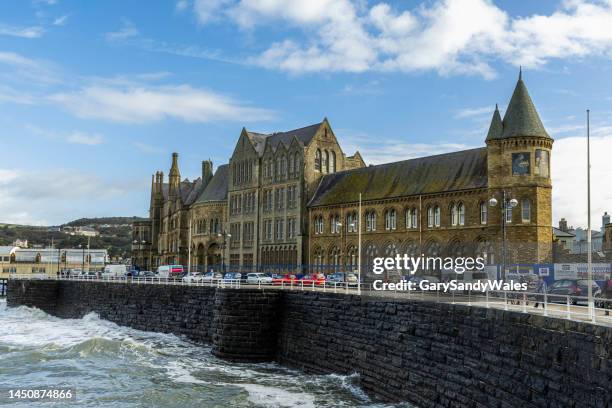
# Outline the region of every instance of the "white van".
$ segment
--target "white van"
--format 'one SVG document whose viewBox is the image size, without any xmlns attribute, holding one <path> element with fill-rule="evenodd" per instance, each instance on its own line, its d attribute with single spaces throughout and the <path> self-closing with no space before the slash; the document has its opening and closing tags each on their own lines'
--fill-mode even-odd
<svg viewBox="0 0 612 408">
<path fill-rule="evenodd" d="M 176 276 L 179 274 L 184 272 L 183 267 L 182 265 L 166 265 L 162 266 L 158 266 L 157 273 L 158 277 L 163 278 L 167 278 Z"/>
<path fill-rule="evenodd" d="M 128 271 L 128 266 L 126 265 L 106 265 L 101 275 L 104 278 L 114 278 L 125 277 Z"/>
</svg>

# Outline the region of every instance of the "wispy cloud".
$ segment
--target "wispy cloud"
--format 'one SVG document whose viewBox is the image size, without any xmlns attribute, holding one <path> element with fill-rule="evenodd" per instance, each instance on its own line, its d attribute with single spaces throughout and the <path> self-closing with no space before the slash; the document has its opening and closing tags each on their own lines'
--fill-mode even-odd
<svg viewBox="0 0 612 408">
<path fill-rule="evenodd" d="M 471 108 L 464 108 L 457 111 L 454 117 L 457 119 L 471 118 L 478 117 L 488 116 L 492 116 L 494 111 L 494 107 L 490 106 L 483 106 L 485 107 Z"/>
<path fill-rule="evenodd" d="M 4 24 L 0 24 L 0 35 L 3 35 L 17 37 L 32 39 L 41 37 L 44 33 L 44 29 L 40 26 L 22 27 L 13 26 Z"/>
<path fill-rule="evenodd" d="M 105 33 L 105 38 L 109 41 L 120 41 L 139 36 L 140 35 L 139 31 L 130 21 L 124 20 L 121 28 L 117 31 Z"/>
<path fill-rule="evenodd" d="M 69 17 L 68 15 L 62 15 L 62 16 L 55 18 L 52 24 L 55 26 L 64 26 L 66 23 Z"/>
<path fill-rule="evenodd" d="M 161 149 L 146 143 L 136 141 L 132 143 L 132 144 L 136 149 L 145 154 L 159 154 L 163 153 L 163 150 Z"/>
<path fill-rule="evenodd" d="M 232 98 L 207 90 L 194 88 L 189 85 L 159 86 L 132 85 L 118 86 L 101 84 L 91 84 L 77 91 L 52 94 L 48 99 L 81 118 L 103 119 L 115 122 L 132 123 L 142 123 L 171 118 L 191 122 L 237 121 L 263 121 L 273 119 L 276 115 L 273 111 L 249 106 Z"/>
<path fill-rule="evenodd" d="M 75 144 L 79 144 L 93 146 L 99 145 L 104 143 L 104 139 L 101 135 L 95 134 L 88 134 L 81 132 L 73 132 L 66 138 L 67 142 Z"/>
</svg>

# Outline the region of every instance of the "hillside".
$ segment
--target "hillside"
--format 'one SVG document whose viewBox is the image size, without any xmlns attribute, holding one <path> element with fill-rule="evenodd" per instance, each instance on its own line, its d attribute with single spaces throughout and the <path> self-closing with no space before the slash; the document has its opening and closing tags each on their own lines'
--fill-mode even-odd
<svg viewBox="0 0 612 408">
<path fill-rule="evenodd" d="M 0 245 L 11 245 L 16 239 L 27 240 L 30 247 L 37 245 L 48 246 L 52 243 L 57 248 L 75 248 L 81 245 L 87 245 L 87 237 L 67 234 L 65 228 L 89 226 L 100 232 L 99 236 L 90 238 L 90 248 L 99 248 L 108 249 L 110 257 L 117 257 L 126 258 L 130 256 L 131 248 L 131 225 L 133 221 L 141 219 L 137 217 L 103 217 L 101 218 L 83 218 L 69 222 L 60 226 L 58 231 L 58 226 L 49 227 L 8 224 L 0 224 Z"/>
</svg>

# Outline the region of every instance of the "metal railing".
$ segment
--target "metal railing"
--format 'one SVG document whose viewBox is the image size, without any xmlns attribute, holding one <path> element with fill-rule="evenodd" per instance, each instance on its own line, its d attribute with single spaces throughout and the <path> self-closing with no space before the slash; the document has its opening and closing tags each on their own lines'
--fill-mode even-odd
<svg viewBox="0 0 612 408">
<path fill-rule="evenodd" d="M 41 279 L 73 281 L 108 282 L 141 285 L 170 285 L 245 289 L 310 291 L 352 294 L 359 294 L 365 297 L 371 297 L 430 301 L 507 310 L 573 320 L 587 321 L 598 324 L 612 325 L 612 299 L 596 297 L 594 309 L 588 308 L 588 298 L 583 296 L 553 294 L 537 292 L 490 290 L 485 292 L 463 291 L 448 291 L 450 292 L 415 290 L 374 290 L 370 284 L 302 279 L 241 279 L 211 278 L 204 276 L 177 278 L 167 277 L 109 277 L 90 275 L 62 276 L 57 277 L 53 276 L 28 274 L 24 275 L 12 274 L 8 279 Z"/>
</svg>

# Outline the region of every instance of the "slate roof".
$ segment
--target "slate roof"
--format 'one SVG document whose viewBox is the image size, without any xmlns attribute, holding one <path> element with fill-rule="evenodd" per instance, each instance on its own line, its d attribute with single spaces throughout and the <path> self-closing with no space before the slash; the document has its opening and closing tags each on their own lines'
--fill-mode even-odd
<svg viewBox="0 0 612 408">
<path fill-rule="evenodd" d="M 495 109 L 487 135 L 486 140 L 498 139 L 502 137 L 503 129 L 503 124 L 499 110 L 496 103 Z"/>
<path fill-rule="evenodd" d="M 304 127 L 284 132 L 277 132 L 270 134 L 264 134 L 255 132 L 247 131 L 247 134 L 253 143 L 259 155 L 263 154 L 266 145 L 270 145 L 274 149 L 276 149 L 280 143 L 284 143 L 287 147 L 290 145 L 294 137 L 305 146 L 309 144 L 319 128 L 323 122 L 321 122 Z"/>
<path fill-rule="evenodd" d="M 0 246 L 0 256 L 10 256 L 14 251 L 18 249 L 18 247 L 12 246 Z"/>
<path fill-rule="evenodd" d="M 546 131 L 542 123 L 524 82 L 521 73 L 515 88 L 507 109 L 503 118 L 503 133 L 497 137 L 502 139 L 515 137 L 528 136 L 547 138 L 551 138 Z"/>
<path fill-rule="evenodd" d="M 487 154 L 486 147 L 468 150 L 367 167 L 349 170 L 327 175 L 323 177 L 308 206 L 323 206 L 357 201 L 360 192 L 364 201 L 442 192 L 483 188 L 487 186 Z"/>
<path fill-rule="evenodd" d="M 206 187 L 197 199 L 196 202 L 223 201 L 227 199 L 227 193 L 229 178 L 229 164 L 225 164 L 218 167 L 212 178 Z"/>
<path fill-rule="evenodd" d="M 201 177 L 192 182 L 187 179 L 181 182 L 179 192 L 180 190 L 180 195 L 182 200 L 184 204 L 188 205 L 193 203 L 197 199 L 201 192 L 202 182 Z"/>
<path fill-rule="evenodd" d="M 575 234 L 561 230 L 555 227 L 552 227 L 553 231 L 553 234 L 557 237 L 575 237 Z"/>
</svg>

